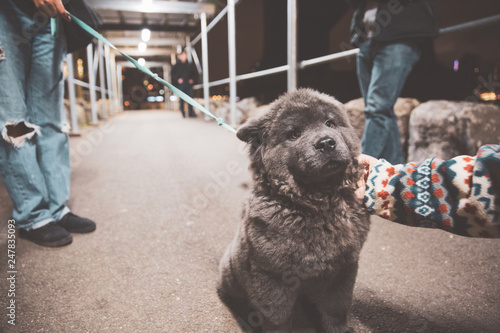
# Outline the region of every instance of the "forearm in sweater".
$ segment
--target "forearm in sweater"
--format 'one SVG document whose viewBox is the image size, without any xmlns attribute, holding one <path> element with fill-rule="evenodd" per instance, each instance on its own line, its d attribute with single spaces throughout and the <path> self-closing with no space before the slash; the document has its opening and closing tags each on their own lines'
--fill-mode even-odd
<svg viewBox="0 0 500 333">
<path fill-rule="evenodd" d="M 436 159 L 428 159 L 421 163 L 411 163 L 404 165 L 392 165 L 382 159 L 371 169 L 368 177 L 364 199 L 365 204 L 372 213 L 392 221 L 411 226 L 438 228 L 460 235 L 476 237 L 500 237 L 500 187 L 498 183 L 500 168 L 500 145 L 488 145 L 480 148 L 477 156 L 460 156 L 447 161 Z"/>
</svg>

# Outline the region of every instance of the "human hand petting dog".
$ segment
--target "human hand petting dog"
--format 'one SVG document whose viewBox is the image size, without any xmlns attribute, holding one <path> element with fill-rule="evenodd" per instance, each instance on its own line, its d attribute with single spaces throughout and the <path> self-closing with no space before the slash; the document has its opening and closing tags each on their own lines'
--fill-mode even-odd
<svg viewBox="0 0 500 333">
<path fill-rule="evenodd" d="M 62 18 L 67 21 L 70 21 L 71 19 L 69 15 L 63 5 L 61 0 L 33 0 L 36 7 L 40 11 L 49 17 L 54 18 Z"/>
<path fill-rule="evenodd" d="M 368 180 L 369 173 L 371 169 L 378 161 L 378 159 L 368 155 L 361 154 L 358 158 L 359 165 L 363 165 L 364 169 L 363 177 L 359 180 L 358 185 L 359 186 L 355 193 L 358 198 L 362 200 L 364 197 L 367 178 Z"/>
</svg>

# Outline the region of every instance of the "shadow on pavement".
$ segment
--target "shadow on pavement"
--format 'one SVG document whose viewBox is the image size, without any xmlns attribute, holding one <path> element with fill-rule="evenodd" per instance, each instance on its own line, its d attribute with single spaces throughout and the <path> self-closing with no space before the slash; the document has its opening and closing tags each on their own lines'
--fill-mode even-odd
<svg viewBox="0 0 500 333">
<path fill-rule="evenodd" d="M 427 318 L 421 313 L 417 313 L 411 308 L 396 308 L 393 304 L 389 304 L 380 298 L 372 297 L 369 299 L 357 299 L 353 300 L 352 312 L 351 316 L 359 321 L 373 333 L 387 333 L 391 332 L 404 333 L 457 333 L 486 332 L 478 327 L 474 322 L 464 317 L 464 321 L 458 321 L 442 316 L 437 317 L 437 315 L 431 319 Z M 354 324 L 354 320 L 350 321 Z M 355 329 L 356 333 L 359 330 Z"/>
</svg>

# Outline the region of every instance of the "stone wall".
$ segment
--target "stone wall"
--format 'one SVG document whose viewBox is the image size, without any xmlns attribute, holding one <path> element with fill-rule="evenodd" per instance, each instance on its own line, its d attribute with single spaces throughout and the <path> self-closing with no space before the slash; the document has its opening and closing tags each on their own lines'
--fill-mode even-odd
<svg viewBox="0 0 500 333">
<path fill-rule="evenodd" d="M 395 111 L 401 136 L 401 142 L 407 160 L 418 162 L 426 158 L 433 157 L 444 159 L 449 159 L 459 155 L 475 155 L 479 147 L 484 144 L 500 144 L 500 107 L 491 104 L 457 101 L 446 101 L 442 100 L 430 101 L 421 104 L 418 100 L 410 98 L 399 98 L 395 106 Z M 350 119 L 360 138 L 363 132 L 364 124 L 364 101 L 360 98 L 345 104 Z M 268 105 L 260 106 L 254 98 L 241 100 L 238 104 L 238 116 L 241 124 L 249 118 L 257 116 L 267 111 Z M 229 121 L 229 106 L 227 101 L 220 101 L 220 105 L 215 106 L 216 115 Z"/>
<path fill-rule="evenodd" d="M 423 103 L 411 113 L 409 124 L 410 134 L 409 141 L 408 160 L 419 161 L 431 157 L 437 157 L 443 159 L 449 159 L 459 155 L 475 155 L 479 147 L 484 144 L 500 144 L 500 107 L 495 105 L 469 102 L 460 102 L 437 100 Z"/>
<path fill-rule="evenodd" d="M 396 103 L 394 109 L 396 115 L 401 137 L 401 144 L 406 158 L 408 150 L 409 130 L 409 120 L 411 112 L 420 104 L 418 100 L 410 98 L 399 98 Z M 354 100 L 350 101 L 345 104 L 351 123 L 356 130 L 360 139 L 362 136 L 365 121 L 364 114 L 364 103 L 362 97 Z"/>
<path fill-rule="evenodd" d="M 257 99 L 253 97 L 249 97 L 241 100 L 237 102 L 237 115 L 236 113 L 237 124 L 240 125 L 247 121 L 250 118 L 255 117 L 267 111 L 268 105 L 261 106 Z M 211 99 L 210 102 L 210 110 L 216 117 L 221 118 L 227 123 L 230 124 L 230 108 L 229 101 L 224 99 L 219 100 Z M 204 100 L 199 98 L 194 99 L 203 106 L 204 104 Z M 199 115 L 200 113 L 198 110 L 197 112 Z"/>
</svg>

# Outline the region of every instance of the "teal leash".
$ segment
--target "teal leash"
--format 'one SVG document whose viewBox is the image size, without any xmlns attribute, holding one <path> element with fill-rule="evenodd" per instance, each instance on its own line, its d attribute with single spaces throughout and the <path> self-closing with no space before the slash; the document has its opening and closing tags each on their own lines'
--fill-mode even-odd
<svg viewBox="0 0 500 333">
<path fill-rule="evenodd" d="M 58 18 L 52 18 L 50 19 L 51 29 L 51 33 L 52 37 L 57 38 L 59 37 L 60 22 Z"/>
<path fill-rule="evenodd" d="M 159 82 L 171 90 L 175 94 L 189 104 L 198 109 L 202 112 L 216 121 L 218 125 L 228 130 L 233 133 L 237 133 L 235 129 L 225 123 L 222 118 L 218 118 L 188 95 L 166 81 L 159 77 L 158 74 L 154 73 L 149 69 L 141 65 L 134 59 L 121 51 L 117 48 L 104 37 L 92 28 L 72 14 L 68 12 L 69 15 L 73 21 L 90 34 L 94 37 L 103 42 L 118 52 L 133 64 L 136 68 L 140 70 L 144 73 L 152 77 Z"/>
</svg>

